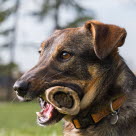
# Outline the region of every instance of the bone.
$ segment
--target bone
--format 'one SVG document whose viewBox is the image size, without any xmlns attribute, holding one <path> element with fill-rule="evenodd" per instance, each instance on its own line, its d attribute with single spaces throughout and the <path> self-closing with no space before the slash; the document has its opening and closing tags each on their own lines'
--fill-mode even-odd
<svg viewBox="0 0 136 136">
<path fill-rule="evenodd" d="M 73 90 L 67 87 L 57 86 L 53 87 L 52 87 L 46 90 L 45 92 L 45 96 L 48 102 L 49 102 L 61 113 L 71 115 L 76 115 L 80 110 L 80 100 L 77 93 Z"/>
<path fill-rule="evenodd" d="M 73 107 L 74 102 L 73 98 L 69 95 L 66 95 L 68 94 L 61 92 L 57 92 L 59 93 L 54 94 L 54 99 L 60 106 L 61 107 L 72 108 L 72 105 Z"/>
</svg>

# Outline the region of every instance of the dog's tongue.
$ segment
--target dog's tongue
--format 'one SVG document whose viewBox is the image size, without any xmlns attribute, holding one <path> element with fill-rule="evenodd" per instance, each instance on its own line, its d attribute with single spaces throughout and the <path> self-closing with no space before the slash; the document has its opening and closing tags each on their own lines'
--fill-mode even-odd
<svg viewBox="0 0 136 136">
<path fill-rule="evenodd" d="M 45 104 L 43 108 L 40 112 L 36 112 L 37 115 L 40 120 L 44 122 L 48 121 L 52 118 L 53 114 L 53 113 L 55 110 L 55 109 L 51 104 L 47 103 L 46 102 L 46 106 Z"/>
<path fill-rule="evenodd" d="M 52 114 L 54 107 L 52 105 L 47 103 L 46 105 L 40 113 L 42 115 L 45 117 L 49 118 L 53 115 Z"/>
</svg>

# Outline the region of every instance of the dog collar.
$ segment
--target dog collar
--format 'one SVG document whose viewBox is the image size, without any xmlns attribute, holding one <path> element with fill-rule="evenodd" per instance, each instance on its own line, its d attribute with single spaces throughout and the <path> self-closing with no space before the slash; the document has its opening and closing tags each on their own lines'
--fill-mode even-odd
<svg viewBox="0 0 136 136">
<path fill-rule="evenodd" d="M 122 106 L 126 99 L 126 96 L 124 95 L 125 96 L 121 96 L 110 103 L 111 104 L 105 107 L 101 110 L 99 112 L 90 114 L 90 113 L 84 117 L 76 116 L 72 119 L 72 123 L 73 123 L 76 129 L 83 129 L 88 127 L 92 125 L 96 125 L 98 123 L 104 118 L 110 114 L 112 114 L 114 116 L 114 120 L 110 123 L 112 124 L 116 124 L 118 120 L 117 110 Z"/>
</svg>

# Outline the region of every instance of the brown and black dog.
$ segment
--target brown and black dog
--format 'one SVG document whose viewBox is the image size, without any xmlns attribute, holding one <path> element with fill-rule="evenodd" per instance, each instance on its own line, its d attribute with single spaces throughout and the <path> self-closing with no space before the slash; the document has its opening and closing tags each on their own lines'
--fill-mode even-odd
<svg viewBox="0 0 136 136">
<path fill-rule="evenodd" d="M 52 106 L 46 100 L 46 104 L 44 107 L 48 113 L 52 113 L 48 119 L 38 120 L 38 123 L 42 125 L 46 125 L 58 122 L 63 118 L 65 123 L 64 126 L 64 136 L 136 136 L 136 78 L 135 76 L 128 67 L 118 52 L 118 47 L 123 45 L 127 34 L 124 28 L 114 25 L 105 24 L 97 21 L 87 21 L 82 27 L 74 28 L 70 28 L 61 30 L 57 30 L 46 40 L 42 43 L 39 51 L 40 55 L 39 61 L 37 65 L 27 72 L 15 83 L 14 88 L 18 96 L 21 100 L 28 101 L 41 96 L 45 91 L 51 87 L 56 86 L 62 86 L 71 88 L 77 92 L 78 92 L 81 101 L 80 106 L 80 111 L 75 115 L 66 115 L 61 113 Z M 40 99 L 42 107 L 45 103 L 42 97 Z"/>
</svg>

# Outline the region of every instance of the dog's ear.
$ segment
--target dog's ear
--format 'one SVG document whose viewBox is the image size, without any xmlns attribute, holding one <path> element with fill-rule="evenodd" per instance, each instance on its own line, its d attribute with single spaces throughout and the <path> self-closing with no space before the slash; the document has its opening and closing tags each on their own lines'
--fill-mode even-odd
<svg viewBox="0 0 136 136">
<path fill-rule="evenodd" d="M 92 20 L 93 21 L 87 21 L 85 24 L 85 28 L 90 31 L 92 36 L 94 48 L 94 50 L 96 54 L 99 59 L 103 59 L 104 58 L 110 54 L 112 50 L 123 45 L 125 41 L 126 36 L 127 34 L 125 29 L 118 26 L 106 24 L 96 21 Z"/>
</svg>

